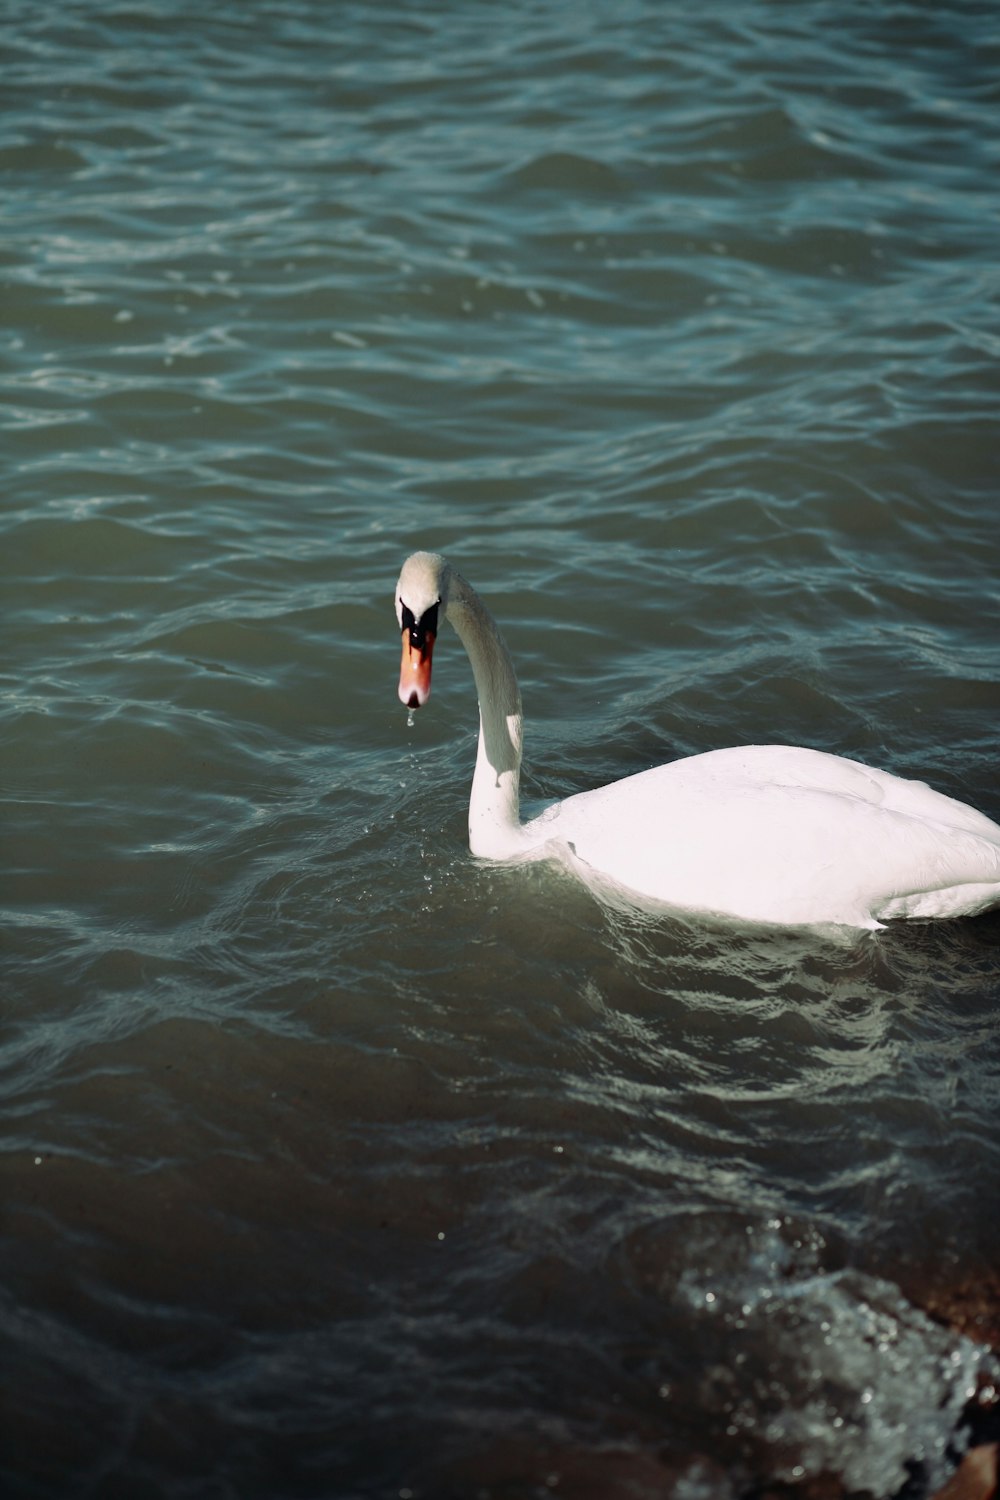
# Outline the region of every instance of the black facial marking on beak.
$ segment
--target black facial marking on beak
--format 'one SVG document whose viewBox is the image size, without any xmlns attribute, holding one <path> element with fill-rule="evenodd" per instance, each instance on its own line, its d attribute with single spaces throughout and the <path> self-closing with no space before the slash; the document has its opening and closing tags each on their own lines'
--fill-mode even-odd
<svg viewBox="0 0 1000 1500">
<path fill-rule="evenodd" d="M 418 621 L 412 611 L 400 600 L 402 633 L 408 634 L 411 648 L 423 654 L 426 650 L 428 636 L 433 640 L 437 636 L 440 600 L 425 611 Z"/>
</svg>

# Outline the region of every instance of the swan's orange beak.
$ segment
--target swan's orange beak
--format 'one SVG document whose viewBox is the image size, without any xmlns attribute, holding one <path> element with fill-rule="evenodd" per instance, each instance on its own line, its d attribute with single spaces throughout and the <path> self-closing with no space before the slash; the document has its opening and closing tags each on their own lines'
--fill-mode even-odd
<svg viewBox="0 0 1000 1500">
<path fill-rule="evenodd" d="M 402 634 L 402 655 L 398 694 L 402 703 L 412 710 L 425 704 L 430 694 L 432 657 L 435 635 L 430 629 L 417 631 L 404 628 Z"/>
</svg>

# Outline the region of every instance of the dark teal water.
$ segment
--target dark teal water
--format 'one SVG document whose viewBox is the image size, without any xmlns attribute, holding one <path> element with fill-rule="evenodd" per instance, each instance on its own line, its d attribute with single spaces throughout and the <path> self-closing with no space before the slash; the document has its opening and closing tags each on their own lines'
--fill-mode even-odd
<svg viewBox="0 0 1000 1500">
<path fill-rule="evenodd" d="M 830 1475 L 851 1493 L 927 1492 L 949 1472 L 948 1445 L 997 1325 L 996 1236 L 1000 1165 L 999 920 L 909 926 L 845 943 L 611 913 L 558 871 L 478 866 L 463 843 L 476 728 L 471 675 L 455 640 L 440 640 L 433 701 L 411 730 L 398 704 L 392 591 L 403 556 L 418 545 L 446 551 L 492 603 L 519 667 L 527 716 L 527 794 L 553 797 L 727 742 L 792 740 L 915 774 L 999 817 L 997 423 L 1000 406 L 1000 22 L 977 4 L 463 5 L 7 2 L 0 27 L 3 909 L 0 1472 L 11 1497 L 236 1497 L 737 1496 Z"/>
</svg>

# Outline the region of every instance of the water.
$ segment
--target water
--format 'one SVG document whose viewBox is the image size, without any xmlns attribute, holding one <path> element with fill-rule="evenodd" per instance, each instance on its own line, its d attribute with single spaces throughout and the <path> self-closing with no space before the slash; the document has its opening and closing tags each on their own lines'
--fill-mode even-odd
<svg viewBox="0 0 1000 1500">
<path fill-rule="evenodd" d="M 833 1480 L 881 1497 L 942 1482 L 960 1413 L 1000 1340 L 996 1270 L 999 919 L 904 927 L 844 943 L 607 910 L 563 871 L 478 866 L 463 843 L 476 723 L 470 674 L 456 641 L 441 635 L 432 702 L 410 728 L 397 700 L 392 591 L 402 558 L 418 545 L 447 552 L 492 603 L 519 668 L 527 712 L 527 796 L 557 797 L 677 755 L 742 741 L 798 741 L 916 775 L 1000 817 L 996 743 L 1000 551 L 996 521 L 1000 29 L 988 5 L 569 5 L 61 4 L 6 3 L 3 22 L 2 213 L 4 992 L 2 1051 L 3 1472 L 8 1495 L 31 1497 L 741 1496 L 766 1483 Z"/>
</svg>

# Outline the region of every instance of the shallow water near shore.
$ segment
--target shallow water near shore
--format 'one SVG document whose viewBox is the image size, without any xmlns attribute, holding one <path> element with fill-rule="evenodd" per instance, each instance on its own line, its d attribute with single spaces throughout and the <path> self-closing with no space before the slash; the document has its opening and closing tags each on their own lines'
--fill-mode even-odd
<svg viewBox="0 0 1000 1500">
<path fill-rule="evenodd" d="M 472 676 L 456 638 L 441 632 L 431 701 L 410 723 L 396 698 L 395 577 L 413 548 L 444 550 L 491 604 L 519 670 L 526 714 L 525 798 L 538 803 L 720 744 L 800 742 L 920 778 L 1000 819 L 997 743 L 1000 30 L 990 7 L 731 4 L 695 14 L 643 1 L 603 7 L 95 4 L 6 8 L 0 155 L 4 661 L 0 766 L 4 838 L 0 1235 L 0 1476 L 11 1497 L 679 1496 L 725 1500 L 828 1478 L 846 1493 L 929 1494 L 951 1472 L 966 1401 L 997 1374 L 996 1235 L 1000 1180 L 1000 916 L 855 934 L 756 930 L 604 903 L 557 864 L 493 868 L 468 856 L 465 823 L 477 728 Z"/>
</svg>

